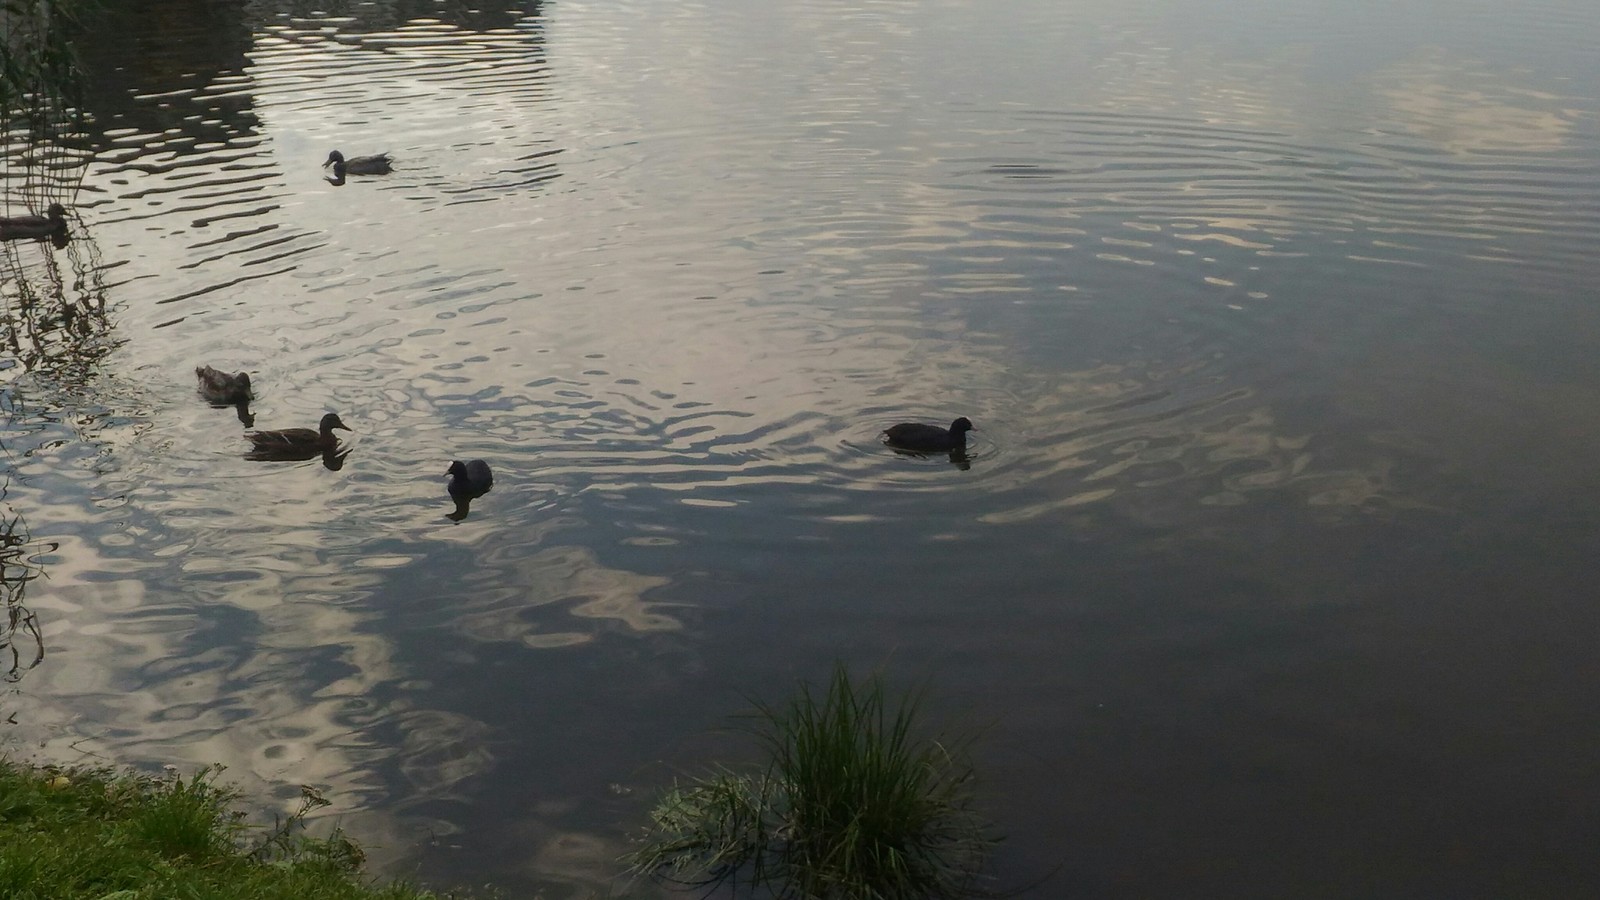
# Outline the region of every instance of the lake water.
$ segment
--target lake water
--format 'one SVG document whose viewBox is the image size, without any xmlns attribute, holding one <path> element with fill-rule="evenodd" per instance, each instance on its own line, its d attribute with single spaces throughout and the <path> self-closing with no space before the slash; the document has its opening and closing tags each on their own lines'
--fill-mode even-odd
<svg viewBox="0 0 1600 900">
<path fill-rule="evenodd" d="M 4 747 L 55 762 L 194 767 L 217 761 L 266 808 L 286 807 L 312 782 L 387 872 L 555 898 L 604 893 L 657 788 L 744 746 L 716 732 L 753 697 L 777 701 L 839 662 L 926 690 L 933 721 L 985 729 L 976 753 L 987 810 L 1009 836 L 992 874 L 1030 897 L 1579 896 L 1600 882 L 1600 662 L 1594 573 L 1600 534 L 1600 54 L 1600 6 L 1586 0 L 1518 3 L 1112 2 L 419 2 L 108 2 L 79 46 L 93 74 L 94 154 L 74 199 L 71 246 L 9 245 L 4 507 L 26 552 L 8 559 L 9 599 L 37 616 L 43 661 L 18 629 Z M 341 465 L 247 461 L 239 414 L 196 398 L 198 364 L 252 373 L 256 427 L 308 426 L 333 409 L 353 428 Z M 878 441 L 889 423 L 975 421 L 968 463 L 893 454 Z M 445 466 L 478 456 L 494 465 L 496 487 L 452 521 Z M 319 164 L 333 151 L 394 154 L 394 174 L 331 184 Z M 73 301 L 68 320 L 26 303 L 25 282 Z"/>
</svg>

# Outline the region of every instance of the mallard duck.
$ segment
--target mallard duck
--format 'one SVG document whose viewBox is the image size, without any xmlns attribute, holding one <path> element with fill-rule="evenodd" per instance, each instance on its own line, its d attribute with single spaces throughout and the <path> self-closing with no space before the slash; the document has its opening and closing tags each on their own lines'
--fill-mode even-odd
<svg viewBox="0 0 1600 900">
<path fill-rule="evenodd" d="M 201 366 L 194 369 L 199 383 L 198 392 L 208 401 L 219 404 L 245 403 L 252 399 L 250 376 L 244 372 L 229 374 L 208 366 Z"/>
<path fill-rule="evenodd" d="M 476 459 L 463 463 L 458 460 L 452 462 L 446 473 L 451 479 L 448 488 L 450 495 L 457 500 L 476 498 L 488 492 L 492 488 L 493 478 L 489 465 L 483 459 Z"/>
<path fill-rule="evenodd" d="M 347 160 L 339 150 L 330 151 L 328 159 L 323 163 L 324 168 L 332 165 L 335 178 L 342 180 L 346 175 L 378 175 L 389 174 L 392 170 L 392 160 L 388 153 L 371 156 L 354 157 Z"/>
<path fill-rule="evenodd" d="M 960 450 L 965 447 L 967 432 L 975 428 L 967 417 L 961 417 L 954 420 L 948 429 L 936 425 L 917 423 L 903 423 L 892 426 L 883 432 L 889 444 L 898 448 L 921 451 L 945 451 Z"/>
<path fill-rule="evenodd" d="M 0 218 L 0 240 L 19 240 L 28 239 L 43 240 L 65 234 L 67 227 L 65 208 L 59 203 L 53 203 L 48 207 L 47 216 L 30 215 L 26 216 Z"/>
<path fill-rule="evenodd" d="M 314 453 L 321 450 L 333 450 L 337 445 L 337 439 L 333 433 L 334 429 L 351 430 L 342 422 L 337 414 L 331 412 L 324 415 L 320 421 L 318 431 L 307 428 L 295 428 L 271 431 L 246 432 L 245 437 L 252 443 L 255 453 L 262 454 Z"/>
</svg>

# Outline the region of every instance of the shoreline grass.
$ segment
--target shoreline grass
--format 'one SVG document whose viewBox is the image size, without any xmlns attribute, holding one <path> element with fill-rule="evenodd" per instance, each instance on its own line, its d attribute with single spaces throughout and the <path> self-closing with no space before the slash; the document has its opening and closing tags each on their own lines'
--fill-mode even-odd
<svg viewBox="0 0 1600 900">
<path fill-rule="evenodd" d="M 270 829 L 253 828 L 235 808 L 239 792 L 215 782 L 219 769 L 203 769 L 188 780 L 175 776 L 160 778 L 99 768 L 67 769 L 28 766 L 0 758 L 0 896 L 15 900 L 148 900 L 178 897 L 200 900 L 439 900 L 449 897 L 398 883 L 379 885 L 362 874 L 363 851 L 338 829 L 324 839 L 304 833 L 304 815 L 328 802 L 306 787 L 299 810 Z"/>
<path fill-rule="evenodd" d="M 891 704 L 879 676 L 855 685 L 841 665 L 820 692 L 806 684 L 786 707 L 756 703 L 755 723 L 749 730 L 768 752 L 768 765 L 755 773 L 722 768 L 666 790 L 651 815 L 653 824 L 642 845 L 625 857 L 631 872 L 661 881 L 703 888 L 742 883 L 759 896 L 815 900 L 943 900 L 981 895 L 981 871 L 999 839 L 974 808 L 974 772 L 964 755 L 965 741 L 923 736 L 917 724 L 918 698 L 913 694 Z"/>
</svg>

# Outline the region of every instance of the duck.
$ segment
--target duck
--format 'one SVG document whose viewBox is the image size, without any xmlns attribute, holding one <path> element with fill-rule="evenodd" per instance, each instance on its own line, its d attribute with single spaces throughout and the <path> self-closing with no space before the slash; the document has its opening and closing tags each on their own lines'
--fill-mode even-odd
<svg viewBox="0 0 1600 900">
<path fill-rule="evenodd" d="M 242 371 L 236 374 L 226 373 L 209 366 L 198 366 L 195 371 L 199 383 L 198 392 L 209 402 L 221 404 L 246 403 L 252 399 L 251 381 L 249 375 Z"/>
<path fill-rule="evenodd" d="M 475 459 L 464 463 L 458 460 L 452 462 L 445 474 L 452 477 L 447 489 L 455 500 L 471 499 L 481 496 L 491 489 L 493 482 L 492 472 L 488 464 L 482 459 Z"/>
<path fill-rule="evenodd" d="M 883 433 L 890 445 L 897 448 L 918 451 L 962 451 L 966 444 L 966 433 L 975 429 L 970 420 L 964 416 L 954 420 L 948 429 L 937 425 L 918 423 L 901 423 L 886 429 Z"/>
<path fill-rule="evenodd" d="M 388 152 L 372 156 L 353 157 L 347 160 L 339 150 L 333 150 L 323 165 L 324 169 L 331 165 L 336 179 L 342 180 L 346 175 L 380 175 L 389 174 L 392 170 L 392 160 Z"/>
<path fill-rule="evenodd" d="M 318 431 L 307 428 L 293 428 L 280 430 L 247 432 L 245 436 L 252 444 L 255 453 L 280 455 L 300 453 L 314 454 L 318 451 L 328 451 L 337 447 L 337 438 L 333 433 L 334 429 L 350 430 L 336 413 L 330 412 L 321 417 Z"/>
<path fill-rule="evenodd" d="M 65 235 L 67 227 L 65 207 L 59 203 L 52 203 L 48 208 L 46 216 L 31 215 L 27 216 L 0 218 L 0 240 L 22 240 L 27 239 L 44 240 L 61 235 Z"/>
</svg>

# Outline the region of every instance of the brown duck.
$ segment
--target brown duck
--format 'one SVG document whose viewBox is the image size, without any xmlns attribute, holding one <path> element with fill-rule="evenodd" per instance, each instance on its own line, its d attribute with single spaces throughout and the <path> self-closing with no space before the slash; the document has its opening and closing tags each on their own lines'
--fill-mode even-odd
<svg viewBox="0 0 1600 900">
<path fill-rule="evenodd" d="M 198 391 L 208 402 L 226 404 L 247 402 L 252 399 L 252 389 L 249 375 L 243 371 L 232 375 L 209 366 L 200 366 L 195 370 L 198 381 Z"/>
<path fill-rule="evenodd" d="M 53 203 L 48 207 L 47 216 L 30 215 L 26 216 L 0 218 L 0 240 L 43 240 L 65 235 L 67 230 L 66 209 L 59 203 Z"/>
<path fill-rule="evenodd" d="M 246 432 L 245 437 L 252 443 L 254 452 L 260 454 L 282 455 L 296 453 L 312 453 L 335 449 L 339 441 L 333 433 L 335 429 L 350 430 L 336 413 L 329 412 L 319 422 L 319 429 L 297 428 L 269 431 Z"/>
<path fill-rule="evenodd" d="M 335 178 L 341 180 L 347 175 L 382 175 L 391 173 L 393 160 L 387 152 L 371 156 L 360 156 L 346 159 L 340 151 L 333 150 L 322 167 L 332 166 Z"/>
</svg>

